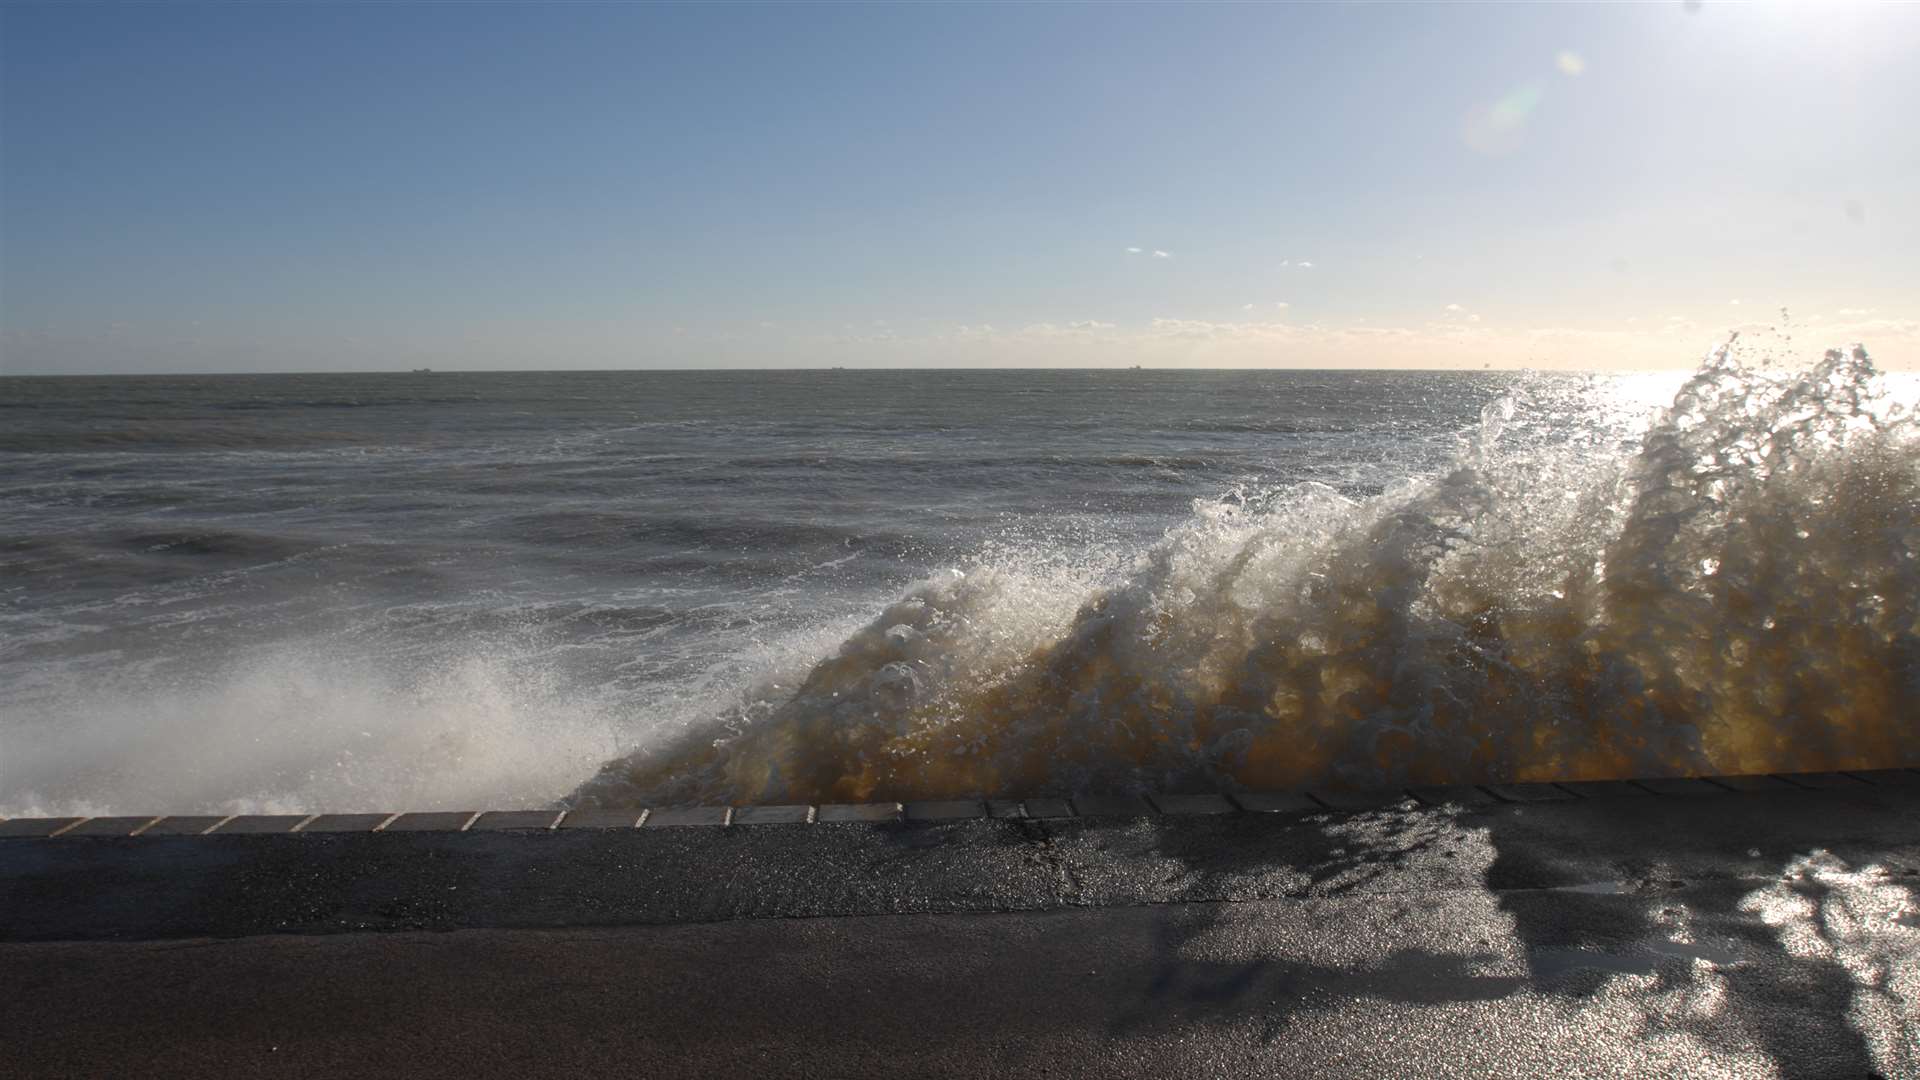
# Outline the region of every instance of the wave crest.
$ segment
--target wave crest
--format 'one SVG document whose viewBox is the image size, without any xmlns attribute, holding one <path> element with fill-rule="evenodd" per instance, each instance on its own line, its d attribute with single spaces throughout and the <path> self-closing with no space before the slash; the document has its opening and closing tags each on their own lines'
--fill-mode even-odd
<svg viewBox="0 0 1920 1080">
<path fill-rule="evenodd" d="M 1494 402 L 1443 473 L 1358 502 L 1316 484 L 1202 504 L 1115 583 L 1070 595 L 1013 561 L 921 584 L 814 667 L 797 688 L 768 685 L 722 727 L 703 726 L 610 763 L 571 797 L 574 804 L 830 801 L 1087 790 L 1290 788 L 1840 769 L 1920 762 L 1920 421 L 1890 396 L 1863 349 L 1831 352 L 1804 372 L 1748 364 L 1732 342 L 1714 353 L 1639 436 L 1624 443 L 1598 435 L 1547 448 L 1503 443 L 1515 403 Z"/>
</svg>

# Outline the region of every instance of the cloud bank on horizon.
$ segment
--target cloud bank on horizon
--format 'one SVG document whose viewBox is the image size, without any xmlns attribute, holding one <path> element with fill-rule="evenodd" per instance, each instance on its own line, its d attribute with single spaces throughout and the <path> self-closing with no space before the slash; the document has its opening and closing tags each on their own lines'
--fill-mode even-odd
<svg viewBox="0 0 1920 1080">
<path fill-rule="evenodd" d="M 0 19 L 0 373 L 563 367 L 996 366 L 1685 367 L 1732 331 L 1772 333 L 1810 351 L 1860 340 L 1888 368 L 1920 369 L 1920 153 L 1904 109 L 1920 96 L 1920 7 L 1824 5 L 1579 8 L 1229 7 L 1192 9 L 507 6 L 479 8 L 186 5 L 5 5 Z"/>
</svg>

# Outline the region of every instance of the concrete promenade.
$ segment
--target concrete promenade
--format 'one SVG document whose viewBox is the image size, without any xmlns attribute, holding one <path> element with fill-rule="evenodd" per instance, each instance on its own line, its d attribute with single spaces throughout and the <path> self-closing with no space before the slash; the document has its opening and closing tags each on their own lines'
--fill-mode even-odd
<svg viewBox="0 0 1920 1080">
<path fill-rule="evenodd" d="M 1920 1076 L 1920 773 L 1880 773 L 1378 793 L 781 808 L 558 814 L 0 821 L 0 1076 L 927 1076 Z"/>
</svg>

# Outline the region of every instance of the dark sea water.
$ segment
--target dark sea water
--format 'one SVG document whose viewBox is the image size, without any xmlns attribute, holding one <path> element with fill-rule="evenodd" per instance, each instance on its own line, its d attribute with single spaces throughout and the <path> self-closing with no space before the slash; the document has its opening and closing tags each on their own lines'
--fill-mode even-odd
<svg viewBox="0 0 1920 1080">
<path fill-rule="evenodd" d="M 1568 599 L 1636 558 L 1696 626 L 1726 602 L 1633 532 L 1634 501 L 1652 484 L 1646 433 L 1686 375 L 1621 378 L 1473 373 L 812 371 L 473 373 L 0 380 L 0 813 L 516 806 L 556 802 L 931 794 L 983 788 L 1222 784 L 1393 766 L 1393 751 L 1471 771 L 1525 773 L 1508 738 L 1447 728 L 1447 697 L 1487 699 L 1487 656 L 1528 670 L 1500 699 L 1639 693 L 1528 652 L 1511 628 L 1485 632 L 1472 658 L 1473 612 L 1503 611 L 1563 652 L 1607 648 L 1699 692 L 1716 677 L 1635 653 L 1658 619 L 1604 642 L 1620 598 Z M 1880 522 L 1885 562 L 1830 618 L 1872 624 L 1859 646 L 1890 672 L 1879 705 L 1911 706 L 1897 659 L 1912 639 L 1914 441 L 1872 377 L 1844 363 L 1828 372 L 1812 419 L 1791 404 L 1768 423 L 1842 433 L 1861 415 L 1891 417 L 1887 431 L 1827 447 L 1816 431 L 1791 450 L 1803 475 L 1868 471 L 1906 516 Z M 1651 739 L 1675 766 L 1762 752 L 1745 744 L 1701 748 L 1700 725 L 1726 709 L 1676 691 L 1635 699 L 1685 737 Z M 1698 413 L 1727 445 L 1692 446 L 1673 483 L 1751 434 L 1721 400 L 1736 382 L 1761 399 L 1798 383 L 1729 367 Z M 1742 497 L 1784 514 L 1811 495 L 1749 462 L 1746 481 L 1695 494 L 1723 510 Z M 1676 526 L 1690 574 L 1740 536 L 1742 512 Z M 1310 689 L 1297 657 L 1263 656 L 1281 636 L 1315 651 Z M 1400 614 L 1348 610 L 1363 593 Z"/>
</svg>

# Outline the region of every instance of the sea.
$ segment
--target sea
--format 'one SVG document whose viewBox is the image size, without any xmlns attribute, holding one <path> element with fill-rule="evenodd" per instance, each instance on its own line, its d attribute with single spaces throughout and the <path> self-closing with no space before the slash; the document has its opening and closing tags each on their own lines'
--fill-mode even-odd
<svg viewBox="0 0 1920 1080">
<path fill-rule="evenodd" d="M 1920 764 L 1920 438 L 1913 377 L 1883 375 L 1859 348 L 1801 355 L 1737 345 L 1670 372 L 1603 375 L 1514 372 L 1083 370 L 544 371 L 0 379 L 0 815 L 287 812 L 844 801 L 1147 790 L 1196 791 L 1724 773 Z"/>
</svg>

